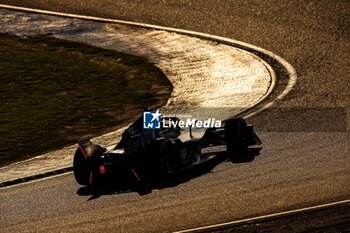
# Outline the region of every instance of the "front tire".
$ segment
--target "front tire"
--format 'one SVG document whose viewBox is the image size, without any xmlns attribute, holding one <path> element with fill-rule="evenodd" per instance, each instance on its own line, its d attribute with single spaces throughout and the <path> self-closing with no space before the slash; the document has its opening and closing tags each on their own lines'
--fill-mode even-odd
<svg viewBox="0 0 350 233">
<path fill-rule="evenodd" d="M 246 137 L 245 130 L 247 127 L 245 120 L 242 118 L 234 118 L 236 119 L 231 119 L 225 122 L 225 136 L 227 148 L 227 152 L 232 162 L 242 162 L 247 160 L 249 156 L 248 153 L 248 138 Z"/>
<path fill-rule="evenodd" d="M 81 185 L 90 185 L 91 178 L 92 174 L 92 169 L 90 168 L 88 159 L 85 157 L 80 148 L 78 148 L 75 153 L 73 163 L 73 170 L 74 176 L 77 182 Z"/>
</svg>

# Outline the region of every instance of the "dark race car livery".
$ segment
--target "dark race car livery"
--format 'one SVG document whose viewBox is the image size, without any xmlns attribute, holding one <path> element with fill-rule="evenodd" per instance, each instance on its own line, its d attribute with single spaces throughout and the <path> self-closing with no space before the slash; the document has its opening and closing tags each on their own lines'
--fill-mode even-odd
<svg viewBox="0 0 350 233">
<path fill-rule="evenodd" d="M 141 116 L 125 130 L 119 143 L 113 146 L 105 148 L 99 145 L 94 144 L 89 140 L 85 140 L 78 143 L 78 148 L 75 152 L 73 166 L 74 174 L 76 181 L 80 184 L 89 186 L 98 182 L 105 176 L 118 172 L 118 176 L 128 175 L 132 174 L 139 183 L 148 174 L 157 174 L 157 176 L 167 177 L 174 176 L 180 171 L 200 164 L 214 157 L 215 153 L 206 154 L 204 151 L 209 148 L 225 150 L 232 161 L 246 161 L 251 155 L 251 150 L 260 150 L 261 141 L 254 131 L 252 126 L 247 124 L 243 118 L 235 118 L 224 121 L 222 127 L 201 129 L 193 128 L 181 128 L 173 124 L 167 124 L 173 126 L 168 128 L 161 127 L 158 129 L 144 129 L 143 122 L 143 116 Z M 161 120 L 177 122 L 179 119 L 177 117 L 168 117 Z"/>
</svg>

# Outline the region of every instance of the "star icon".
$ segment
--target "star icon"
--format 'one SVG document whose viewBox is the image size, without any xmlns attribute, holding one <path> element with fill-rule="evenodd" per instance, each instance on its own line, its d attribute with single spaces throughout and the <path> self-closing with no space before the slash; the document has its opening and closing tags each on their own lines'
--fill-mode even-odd
<svg viewBox="0 0 350 233">
<path fill-rule="evenodd" d="M 152 122 L 160 117 L 161 113 L 160 114 L 158 109 L 155 113 L 152 113 L 152 117 L 153 116 L 151 120 L 151 122 Z"/>
</svg>

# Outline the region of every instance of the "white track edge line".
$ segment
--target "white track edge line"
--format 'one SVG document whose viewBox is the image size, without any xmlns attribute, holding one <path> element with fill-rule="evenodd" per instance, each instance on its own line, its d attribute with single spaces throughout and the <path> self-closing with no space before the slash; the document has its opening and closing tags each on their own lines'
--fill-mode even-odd
<svg viewBox="0 0 350 233">
<path fill-rule="evenodd" d="M 180 233 L 197 232 L 214 230 L 218 230 L 227 227 L 233 227 L 237 225 L 241 225 L 249 223 L 253 223 L 257 221 L 267 220 L 282 217 L 286 217 L 290 215 L 306 212 L 312 211 L 325 208 L 343 204 L 350 203 L 350 199 L 323 204 L 308 207 L 291 210 L 265 215 L 249 218 L 238 220 L 223 223 L 210 225 L 196 228 L 189 229 L 177 231 L 173 232 L 176 233 Z"/>
<path fill-rule="evenodd" d="M 66 172 L 58 174 L 52 175 L 45 177 L 32 180 L 23 182 L 16 184 L 11 185 L 3 187 L 0 187 L 0 191 L 4 190 L 21 186 L 29 184 L 43 181 L 59 177 L 71 174 L 74 172 L 72 171 L 68 171 L 70 172 Z"/>
</svg>

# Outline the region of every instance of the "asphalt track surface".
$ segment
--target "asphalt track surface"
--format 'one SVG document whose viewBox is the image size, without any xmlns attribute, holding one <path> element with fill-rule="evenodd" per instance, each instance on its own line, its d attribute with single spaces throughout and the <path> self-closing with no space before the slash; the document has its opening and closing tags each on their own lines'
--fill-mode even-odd
<svg viewBox="0 0 350 233">
<path fill-rule="evenodd" d="M 278 104 L 279 109 L 293 108 L 291 112 L 275 110 L 263 112 L 249 120 L 255 124 L 264 143 L 264 148 L 260 156 L 250 163 L 233 164 L 226 161 L 218 161 L 187 174 L 175 181 L 149 185 L 148 189 L 121 193 L 115 189 L 102 190 L 92 193 L 76 184 L 72 175 L 68 174 L 41 181 L 3 189 L 0 193 L 0 219 L 2 232 L 23 232 L 38 231 L 53 232 L 102 231 L 159 232 L 179 230 L 228 221 L 334 201 L 348 199 L 350 195 L 349 118 L 339 122 L 339 117 L 349 114 L 349 58 L 350 51 L 349 32 L 350 18 L 349 14 L 350 4 L 346 1 L 269 1 L 250 3 L 243 1 L 154 1 L 150 4 L 143 1 L 75 1 L 51 0 L 39 2 L 35 1 L 1 1 L 0 2 L 60 11 L 136 21 L 192 30 L 233 38 L 265 48 L 285 58 L 295 67 L 298 74 L 298 82 L 293 91 Z M 320 109 L 328 114 L 327 120 L 319 128 L 318 120 L 323 114 L 308 114 L 306 119 L 304 111 L 313 107 Z"/>
</svg>

